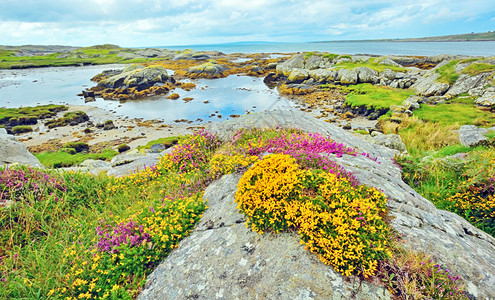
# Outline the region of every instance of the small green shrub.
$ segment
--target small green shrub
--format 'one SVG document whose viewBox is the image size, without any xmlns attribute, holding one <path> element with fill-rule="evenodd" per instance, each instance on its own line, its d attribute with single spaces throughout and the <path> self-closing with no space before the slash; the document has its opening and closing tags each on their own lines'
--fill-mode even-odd
<svg viewBox="0 0 495 300">
<path fill-rule="evenodd" d="M 90 151 L 89 150 L 89 146 L 87 143 L 81 142 L 71 142 L 64 144 L 64 148 L 73 148 L 77 153 Z"/>
<path fill-rule="evenodd" d="M 19 125 L 12 128 L 12 132 L 15 134 L 25 133 L 28 132 L 32 132 L 33 130 L 31 126 L 23 125 Z"/>
<path fill-rule="evenodd" d="M 60 152 L 64 152 L 69 154 L 72 155 L 73 155 L 77 153 L 75 149 L 73 148 L 62 148 L 61 147 Z"/>
</svg>

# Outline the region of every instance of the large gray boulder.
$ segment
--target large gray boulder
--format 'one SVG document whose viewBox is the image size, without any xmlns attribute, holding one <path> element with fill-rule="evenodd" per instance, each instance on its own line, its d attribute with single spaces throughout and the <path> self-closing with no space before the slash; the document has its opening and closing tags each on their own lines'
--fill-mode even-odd
<svg viewBox="0 0 495 300">
<path fill-rule="evenodd" d="M 357 73 L 358 78 L 358 82 L 363 83 L 373 83 L 378 82 L 378 72 L 369 68 L 365 67 L 358 67 L 354 69 Z"/>
<path fill-rule="evenodd" d="M 8 165 L 15 164 L 25 165 L 42 168 L 43 166 L 35 156 L 29 152 L 26 146 L 22 143 L 17 140 L 15 136 L 9 135 L 4 128 L 0 128 L 0 166 L 4 165 Z"/>
<path fill-rule="evenodd" d="M 305 69 L 294 69 L 290 74 L 287 79 L 289 83 L 300 83 L 305 80 L 309 77 L 308 71 Z"/>
<path fill-rule="evenodd" d="M 330 69 L 317 69 L 315 70 L 310 70 L 309 72 L 309 76 L 318 82 L 328 82 L 333 81 L 337 78 L 338 72 L 334 70 Z"/>
<path fill-rule="evenodd" d="M 191 67 L 187 69 L 187 72 L 193 74 L 202 74 L 207 77 L 212 78 L 218 77 L 222 77 L 224 76 L 223 72 L 225 72 L 228 68 L 213 61 L 212 62 L 208 62 L 200 65 Z"/>
<path fill-rule="evenodd" d="M 478 128 L 477 126 L 473 125 L 464 125 L 460 127 L 459 132 L 459 140 L 462 145 L 468 147 L 474 147 L 480 145 L 485 144 L 489 141 L 485 135 L 488 131 L 487 129 L 483 128 Z"/>
<path fill-rule="evenodd" d="M 495 299 L 495 290 L 491 287 L 495 286 L 495 239 L 472 225 L 465 220 L 455 214 L 438 209 L 429 201 L 420 195 L 402 181 L 400 168 L 393 163 L 392 158 L 399 152 L 379 145 L 374 145 L 336 126 L 314 118 L 301 112 L 291 111 L 268 111 L 260 113 L 248 115 L 221 123 L 207 125 L 207 130 L 215 132 L 223 139 L 230 140 L 237 129 L 257 127 L 264 128 L 268 127 L 273 128 L 299 128 L 303 130 L 328 135 L 334 140 L 367 153 L 372 158 L 377 157 L 377 162 L 363 155 L 353 156 L 345 155 L 341 158 L 329 156 L 355 175 L 362 183 L 373 186 L 384 191 L 388 198 L 387 205 L 395 219 L 391 225 L 403 236 L 406 247 L 416 250 L 421 250 L 431 254 L 442 264 L 456 274 L 460 274 L 467 284 L 467 291 L 472 295 L 480 299 Z"/>
<path fill-rule="evenodd" d="M 343 68 L 338 71 L 337 81 L 338 80 L 343 84 L 356 84 L 358 81 L 358 75 L 357 70 L 353 69 L 352 70 Z"/>
<path fill-rule="evenodd" d="M 155 65 L 144 67 L 137 65 L 132 65 L 125 68 L 121 73 L 100 81 L 97 85 L 108 88 L 124 88 L 135 87 L 139 90 L 146 89 L 152 86 L 157 83 L 163 83 L 167 81 L 168 77 L 167 71 L 164 67 Z"/>
<path fill-rule="evenodd" d="M 209 186 L 204 195 L 209 207 L 195 231 L 181 242 L 178 247 L 148 278 L 144 288 L 138 299 L 142 300 L 163 299 L 299 299 L 391 299 L 388 290 L 383 287 L 351 278 L 349 282 L 331 268 L 322 263 L 299 243 L 300 239 L 296 233 L 267 234 L 259 235 L 247 228 L 244 216 L 238 213 L 234 198 L 240 175 L 227 175 Z"/>
<path fill-rule="evenodd" d="M 375 144 L 380 145 L 393 149 L 397 150 L 401 152 L 406 152 L 406 146 L 403 142 L 400 136 L 396 134 L 378 134 L 371 138 L 370 141 Z"/>
</svg>

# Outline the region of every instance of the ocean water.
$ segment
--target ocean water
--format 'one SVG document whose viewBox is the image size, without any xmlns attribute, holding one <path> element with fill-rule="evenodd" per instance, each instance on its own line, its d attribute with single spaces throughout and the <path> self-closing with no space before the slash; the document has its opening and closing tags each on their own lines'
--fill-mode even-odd
<svg viewBox="0 0 495 300">
<path fill-rule="evenodd" d="M 220 51 L 226 53 L 289 53 L 309 51 L 316 51 L 340 54 L 361 54 L 384 55 L 407 55 L 432 56 L 442 54 L 464 55 L 477 56 L 495 56 L 495 41 L 465 42 L 371 42 L 363 41 L 361 42 L 335 42 L 301 43 L 234 43 L 206 45 L 166 46 L 158 48 L 177 50 L 192 49 L 206 51 Z"/>
</svg>

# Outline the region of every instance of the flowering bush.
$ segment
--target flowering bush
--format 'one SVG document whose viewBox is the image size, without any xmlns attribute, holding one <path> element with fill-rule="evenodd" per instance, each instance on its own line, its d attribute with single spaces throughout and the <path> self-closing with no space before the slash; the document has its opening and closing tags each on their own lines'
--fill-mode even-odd
<svg viewBox="0 0 495 300">
<path fill-rule="evenodd" d="M 273 154 L 256 163 L 244 174 L 239 183 L 236 198 L 239 209 L 247 215 L 249 224 L 255 232 L 262 233 L 268 230 L 276 232 L 293 228 L 298 230 L 302 241 L 311 252 L 316 253 L 324 263 L 332 265 L 337 271 L 346 276 L 361 275 L 367 278 L 376 273 L 378 260 L 391 256 L 391 252 L 388 246 L 389 236 L 389 226 L 382 220 L 386 213 L 386 197 L 375 189 L 364 186 L 355 186 L 349 181 L 334 174 L 317 170 L 304 171 L 300 169 L 293 157 L 283 154 Z"/>
<path fill-rule="evenodd" d="M 52 289 L 48 295 L 66 296 L 70 299 L 89 299 L 96 298 L 100 299 L 115 298 L 127 298 L 137 295 L 146 277 L 161 260 L 165 258 L 171 250 L 177 247 L 179 241 L 191 231 L 199 219 L 206 206 L 202 199 L 203 193 L 198 193 L 190 197 L 164 201 L 161 205 L 146 208 L 137 213 L 129 220 L 117 222 L 100 220 L 99 224 L 96 228 L 95 244 L 89 249 L 85 250 L 76 240 L 72 246 L 66 250 L 66 260 L 72 262 L 70 271 L 65 277 L 68 288 Z"/>
<path fill-rule="evenodd" d="M 212 158 L 209 164 L 209 172 L 212 178 L 217 178 L 222 175 L 236 172 L 240 172 L 259 159 L 258 156 L 253 156 L 237 155 L 235 154 L 231 155 L 219 154 L 215 154 Z"/>
</svg>

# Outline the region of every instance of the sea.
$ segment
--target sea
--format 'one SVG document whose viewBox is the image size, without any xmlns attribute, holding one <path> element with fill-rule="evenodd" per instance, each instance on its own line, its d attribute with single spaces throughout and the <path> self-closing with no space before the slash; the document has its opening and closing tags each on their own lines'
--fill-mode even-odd
<svg viewBox="0 0 495 300">
<path fill-rule="evenodd" d="M 174 50 L 180 50 L 191 49 L 201 51 L 220 51 L 224 53 L 292 53 L 310 51 L 315 51 L 342 54 L 401 55 L 424 56 L 431 56 L 443 54 L 478 56 L 495 56 L 495 41 L 449 42 L 430 42 L 368 41 L 350 41 L 346 42 L 318 42 L 296 43 L 245 42 L 218 44 L 191 45 L 179 46 L 161 46 L 156 48 L 164 48 Z"/>
<path fill-rule="evenodd" d="M 197 123 L 222 121 L 236 115 L 276 108 L 290 109 L 296 105 L 279 95 L 277 89 L 271 88 L 265 85 L 262 78 L 258 78 L 236 75 L 214 80 L 202 79 L 193 81 L 198 87 L 190 91 L 179 89 L 175 90 L 182 98 L 175 100 L 165 99 L 166 96 L 154 97 L 142 100 L 124 102 L 99 99 L 95 102 L 85 103 L 81 96 L 77 96 L 82 90 L 95 85 L 90 79 L 95 75 L 107 69 L 122 69 L 124 65 L 100 65 L 98 66 L 68 67 L 58 67 L 16 70 L 0 70 L 0 107 L 9 107 L 32 106 L 47 104 L 89 105 L 98 107 L 111 112 L 117 116 L 124 117 L 148 119 L 159 119 L 169 124 L 182 119 Z M 452 54 L 478 56 L 495 56 L 495 42 L 329 42 L 327 43 L 238 43 L 209 45 L 167 46 L 166 49 L 191 49 L 207 51 L 213 50 L 228 53 L 291 53 L 307 51 L 316 51 L 342 54 L 403 55 L 412 55 L 429 56 L 443 54 Z M 194 99 L 188 102 L 181 100 L 187 97 Z"/>
</svg>

